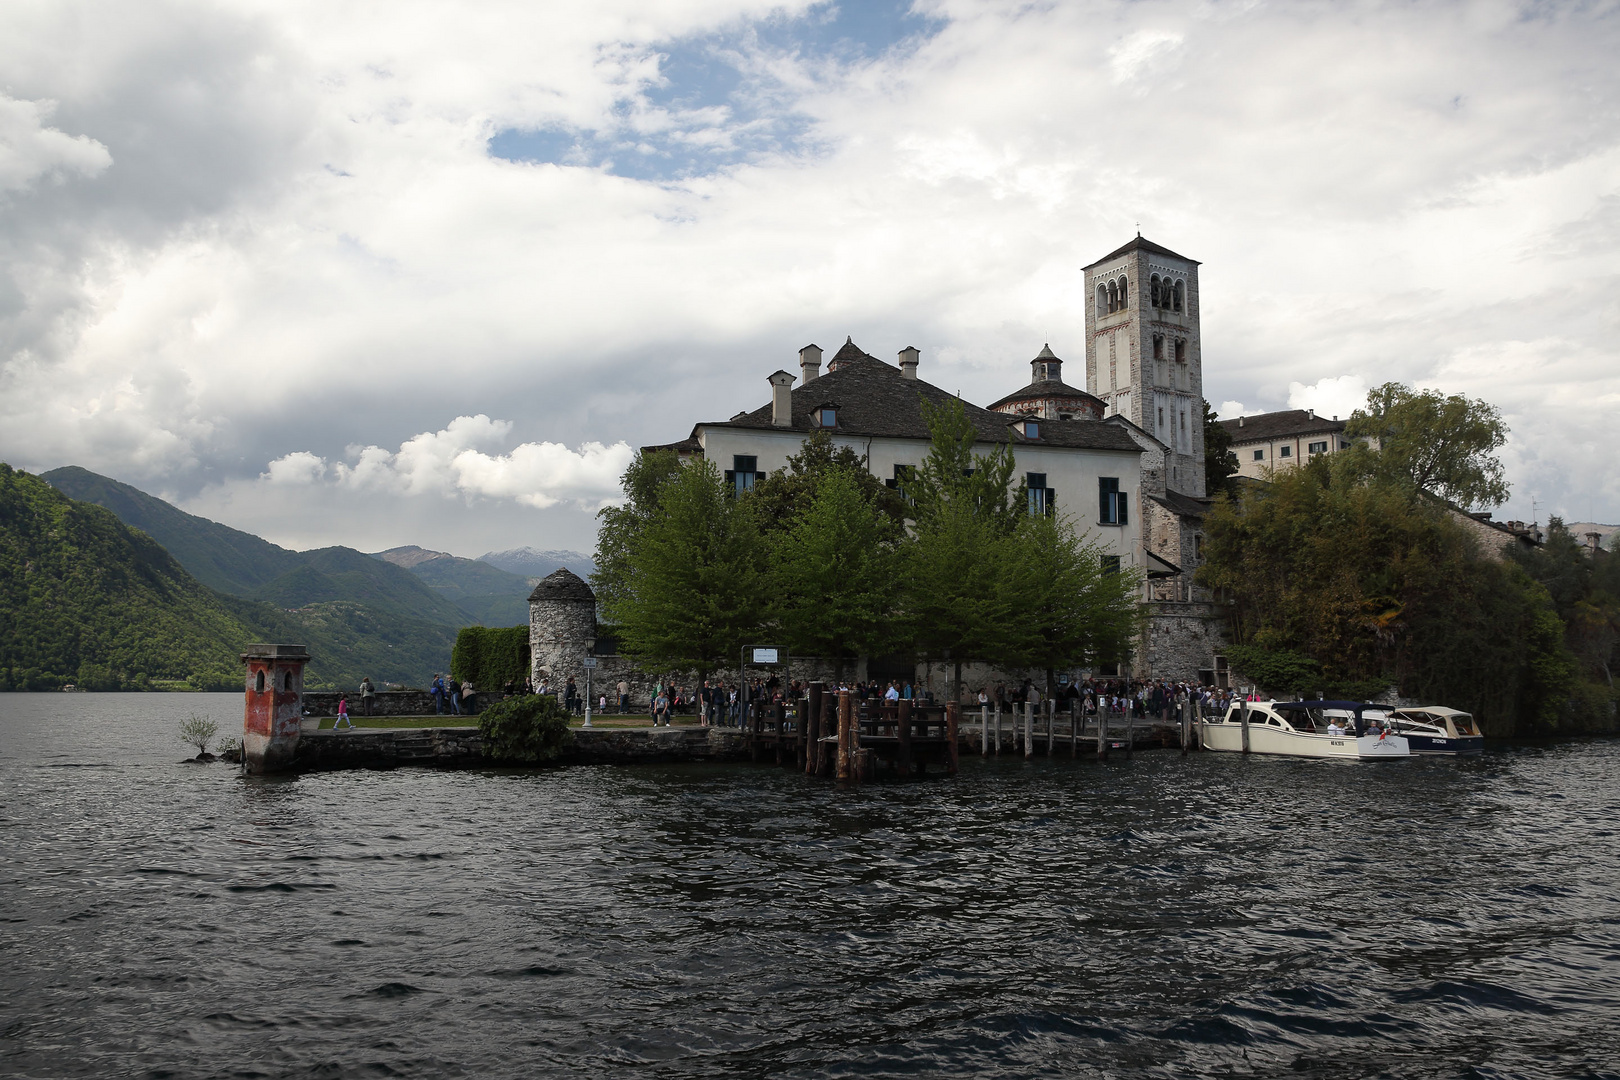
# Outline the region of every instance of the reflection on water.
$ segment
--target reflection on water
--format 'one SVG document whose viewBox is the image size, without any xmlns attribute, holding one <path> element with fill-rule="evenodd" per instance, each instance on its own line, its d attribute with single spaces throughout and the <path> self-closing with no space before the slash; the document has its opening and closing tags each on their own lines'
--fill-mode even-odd
<svg viewBox="0 0 1620 1080">
<path fill-rule="evenodd" d="M 846 791 L 766 766 L 581 768 L 543 773 L 353 772 L 254 782 L 223 766 L 182 765 L 177 719 L 203 709 L 234 730 L 241 700 L 233 695 L 0 695 L 0 1073 L 31 1076 L 535 1075 L 1388 1076 L 1615 1076 L 1620 1061 L 1616 745 L 1604 742 L 1498 749 L 1470 762 L 1333 763 L 1148 752 L 1128 761 L 965 761 L 957 780 Z"/>
</svg>

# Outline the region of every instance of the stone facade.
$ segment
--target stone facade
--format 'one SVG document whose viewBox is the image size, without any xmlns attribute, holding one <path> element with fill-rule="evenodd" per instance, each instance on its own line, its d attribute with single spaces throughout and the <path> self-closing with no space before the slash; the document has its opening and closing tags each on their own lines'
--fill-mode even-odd
<svg viewBox="0 0 1620 1080">
<path fill-rule="evenodd" d="M 585 683 L 585 669 L 582 662 L 587 654 L 588 641 L 596 636 L 596 607 L 594 594 L 587 584 L 571 571 L 562 567 L 541 581 L 529 597 L 530 623 L 531 678 L 536 686 L 544 678 L 561 687 L 571 675 L 583 690 Z"/>
<path fill-rule="evenodd" d="M 1166 480 L 1170 488 L 1198 498 L 1204 495 L 1203 452 L 1203 411 L 1198 263 L 1139 237 L 1085 269 L 1086 389 L 1105 403 L 1108 414 L 1123 416 L 1166 446 Z"/>
</svg>

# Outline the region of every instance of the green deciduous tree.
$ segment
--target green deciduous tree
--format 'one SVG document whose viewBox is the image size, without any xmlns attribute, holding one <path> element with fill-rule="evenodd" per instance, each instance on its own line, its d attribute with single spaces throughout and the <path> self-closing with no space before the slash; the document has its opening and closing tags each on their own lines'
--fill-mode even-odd
<svg viewBox="0 0 1620 1080">
<path fill-rule="evenodd" d="M 1226 591 L 1235 643 L 1303 654 L 1320 665 L 1324 687 L 1396 683 L 1403 693 L 1473 712 L 1497 735 L 1551 727 L 1572 686 L 1568 648 L 1547 627 L 1560 625 L 1547 592 L 1516 565 L 1481 554 L 1471 534 L 1434 501 L 1412 498 L 1410 480 L 1362 475 L 1319 458 L 1236 500 L 1220 499 L 1206 520 L 1206 561 L 1197 575 L 1200 583 Z"/>
<path fill-rule="evenodd" d="M 620 575 L 605 596 L 598 592 L 599 606 L 615 627 L 621 651 L 645 664 L 697 670 L 701 676 L 736 658 L 739 649 L 758 632 L 764 611 L 766 548 L 750 501 L 736 499 L 711 461 L 696 459 L 679 466 L 675 474 L 657 487 L 655 503 L 644 522 L 626 532 Z"/>
<path fill-rule="evenodd" d="M 834 467 L 824 471 L 807 500 L 774 536 L 771 555 L 770 593 L 775 624 L 793 653 L 841 659 L 882 652 L 891 641 L 898 590 L 895 525 L 880 507 L 868 473 L 858 462 L 852 466 Z"/>
<path fill-rule="evenodd" d="M 880 510 L 886 520 L 885 536 L 893 540 L 899 536 L 905 515 L 906 503 L 897 492 L 888 488 L 871 474 L 866 459 L 847 446 L 835 446 L 827 429 L 817 429 L 805 440 L 799 454 L 788 457 L 786 467 L 772 472 L 746 496 L 754 501 L 757 518 L 767 533 L 788 529 L 810 505 L 825 478 L 837 472 L 853 482 L 862 501 Z"/>
<path fill-rule="evenodd" d="M 1002 535 L 1010 534 L 1026 510 L 1026 490 L 1023 480 L 1013 483 L 1016 461 L 1009 442 L 998 442 L 987 452 L 974 452 L 978 434 L 959 400 L 952 399 L 938 406 L 922 401 L 922 409 L 932 437 L 929 453 L 906 483 L 906 494 L 912 502 L 912 515 L 920 527 L 932 514 L 941 513 L 946 506 L 968 506 L 974 517 Z"/>
<path fill-rule="evenodd" d="M 1399 481 L 1467 507 L 1496 506 L 1506 501 L 1509 491 L 1500 461 L 1493 455 L 1506 441 L 1507 429 L 1496 407 L 1482 400 L 1456 395 L 1446 396 L 1434 390 L 1420 391 L 1392 381 L 1370 391 L 1366 408 L 1353 412 L 1344 430 L 1350 438 L 1374 440 L 1371 446 L 1362 444 L 1355 447 L 1350 459 L 1362 463 L 1368 473 L 1390 481 Z"/>
<path fill-rule="evenodd" d="M 1137 601 L 1141 578 L 1136 569 L 1106 570 L 1101 546 L 1076 532 L 1074 521 L 1063 515 L 1026 514 L 1002 544 L 1001 588 L 1005 591 L 1010 610 L 1003 661 L 1009 665 L 1045 670 L 1048 693 L 1052 691 L 1056 669 L 1088 662 L 1127 660 L 1141 625 L 1141 608 Z"/>
<path fill-rule="evenodd" d="M 638 453 L 620 479 L 626 500 L 620 505 L 604 507 L 598 513 L 599 524 L 593 572 L 590 581 L 599 603 L 604 609 L 625 595 L 631 578 L 630 554 L 658 508 L 662 489 L 681 469 L 681 460 L 673 451 L 657 451 Z"/>
</svg>

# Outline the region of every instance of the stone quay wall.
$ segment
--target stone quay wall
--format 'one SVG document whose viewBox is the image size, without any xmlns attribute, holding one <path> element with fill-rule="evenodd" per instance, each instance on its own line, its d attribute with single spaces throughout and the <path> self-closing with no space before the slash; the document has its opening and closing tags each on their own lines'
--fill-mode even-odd
<svg viewBox="0 0 1620 1080">
<path fill-rule="evenodd" d="M 346 731 L 305 731 L 300 735 L 293 763 L 298 770 L 389 769 L 410 766 L 449 769 L 504 767 L 483 756 L 480 733 L 475 728 L 424 728 Z M 681 727 L 663 728 L 573 730 L 572 745 L 559 762 L 566 765 L 741 761 L 750 759 L 747 733 L 734 729 Z"/>
</svg>

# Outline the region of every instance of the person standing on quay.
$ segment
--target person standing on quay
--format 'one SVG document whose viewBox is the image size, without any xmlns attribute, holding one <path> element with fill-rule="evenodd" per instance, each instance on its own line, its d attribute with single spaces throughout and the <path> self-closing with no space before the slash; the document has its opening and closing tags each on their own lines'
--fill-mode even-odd
<svg viewBox="0 0 1620 1080">
<path fill-rule="evenodd" d="M 340 695 L 340 700 L 338 704 L 337 718 L 334 724 L 333 730 L 335 731 L 346 724 L 350 730 L 354 730 L 354 726 L 349 716 L 346 695 Z"/>
<path fill-rule="evenodd" d="M 618 709 L 621 714 L 625 714 L 629 712 L 630 702 L 629 686 L 626 680 L 620 679 L 617 685 L 618 703 L 619 701 Z"/>
<path fill-rule="evenodd" d="M 360 686 L 360 692 L 363 714 L 369 717 L 373 714 L 373 703 L 375 695 L 375 689 L 371 679 L 367 676 L 362 679 Z"/>
<path fill-rule="evenodd" d="M 467 707 L 468 714 L 471 715 L 475 710 L 475 687 L 471 680 L 468 679 L 463 681 L 461 688 L 462 700 Z"/>
<path fill-rule="evenodd" d="M 430 688 L 430 695 L 434 701 L 435 715 L 442 715 L 443 699 L 446 689 L 442 676 L 436 673 Z"/>
</svg>

